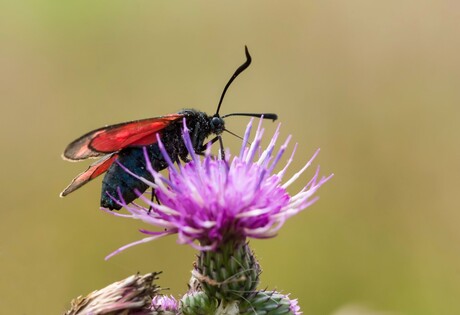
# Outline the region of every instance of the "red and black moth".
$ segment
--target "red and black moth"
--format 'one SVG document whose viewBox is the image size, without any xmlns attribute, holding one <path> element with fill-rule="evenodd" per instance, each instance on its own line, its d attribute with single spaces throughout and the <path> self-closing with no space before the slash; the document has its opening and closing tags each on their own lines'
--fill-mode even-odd
<svg viewBox="0 0 460 315">
<path fill-rule="evenodd" d="M 207 147 L 206 138 L 212 135 L 216 135 L 208 142 L 212 143 L 219 141 L 223 153 L 223 147 L 221 135 L 224 131 L 230 132 L 225 127 L 224 118 L 231 116 L 243 116 L 262 117 L 266 119 L 276 120 L 278 115 L 271 113 L 234 113 L 220 116 L 219 111 L 226 92 L 233 80 L 251 64 L 251 57 L 247 48 L 245 46 L 246 61 L 237 69 L 224 88 L 215 114 L 210 116 L 203 112 L 192 109 L 185 109 L 173 114 L 157 117 L 121 123 L 104 127 L 88 132 L 68 145 L 63 154 L 63 159 L 71 161 L 78 161 L 93 158 L 100 158 L 85 171 L 77 176 L 60 195 L 62 197 L 66 196 L 100 175 L 106 173 L 102 183 L 101 207 L 118 210 L 122 207 L 116 200 L 122 198 L 127 204 L 133 201 L 149 187 L 125 171 L 121 165 L 137 175 L 153 182 L 151 174 L 146 168 L 146 162 L 144 152 L 144 147 L 154 170 L 159 171 L 166 168 L 167 164 L 159 148 L 157 141 L 158 134 L 169 156 L 174 162 L 187 161 L 188 152 L 182 139 L 183 121 L 185 117 L 195 152 L 199 154 L 203 153 Z"/>
</svg>

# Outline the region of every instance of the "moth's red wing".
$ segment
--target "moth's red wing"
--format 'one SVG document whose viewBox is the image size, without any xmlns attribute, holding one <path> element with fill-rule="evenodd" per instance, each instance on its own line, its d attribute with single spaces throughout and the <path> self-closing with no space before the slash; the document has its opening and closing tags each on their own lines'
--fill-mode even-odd
<svg viewBox="0 0 460 315">
<path fill-rule="evenodd" d="M 132 146 L 142 146 L 152 144 L 157 141 L 156 134 L 170 124 L 170 123 L 183 117 L 183 114 L 173 114 L 164 116 L 134 121 L 103 127 L 92 131 L 79 138 L 68 145 L 64 152 L 63 157 L 69 160 L 79 160 L 101 156 L 118 151 L 124 148 Z"/>
<path fill-rule="evenodd" d="M 60 195 L 61 197 L 65 196 L 79 188 L 93 179 L 107 171 L 108 169 L 118 157 L 118 154 L 110 154 L 90 165 L 88 169 L 74 178 L 70 184 L 65 189 Z"/>
<path fill-rule="evenodd" d="M 106 129 L 91 141 L 89 146 L 96 151 L 107 153 L 113 152 L 129 146 L 139 146 L 151 144 L 157 142 L 156 134 L 167 126 L 172 122 L 184 116 L 180 114 L 173 114 L 171 115 L 123 124 L 118 126 L 113 126 Z"/>
</svg>

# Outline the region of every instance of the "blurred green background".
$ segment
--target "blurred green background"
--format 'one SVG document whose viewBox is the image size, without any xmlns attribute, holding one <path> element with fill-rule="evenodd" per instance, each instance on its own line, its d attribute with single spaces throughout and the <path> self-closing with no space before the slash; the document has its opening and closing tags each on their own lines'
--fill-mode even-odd
<svg viewBox="0 0 460 315">
<path fill-rule="evenodd" d="M 165 1 L 143 0 L 77 1 L 14 0 L 0 2 L 1 189 L 0 246 L 0 314 L 61 314 L 71 299 L 137 272 L 164 271 L 159 283 L 175 296 L 185 291 L 195 253 L 190 247 L 177 245 L 174 236 L 136 247 L 106 262 L 103 257 L 123 244 L 139 239 L 139 223 L 116 218 L 99 211 L 100 179 L 62 200 L 57 194 L 89 163 L 67 163 L 59 157 L 67 143 L 84 133 L 103 125 L 175 112 L 184 107 L 194 107 L 213 114 L 222 89 L 233 71 L 244 61 L 243 45 L 249 45 L 254 64 L 230 88 L 221 113 L 244 111 L 279 113 L 283 138 L 292 133 L 299 146 L 293 171 L 301 167 L 319 146 L 322 150 L 317 160 L 324 174 L 335 173 L 333 180 L 320 190 L 321 201 L 289 222 L 275 239 L 251 242 L 264 268 L 261 287 L 275 288 L 298 298 L 305 315 L 339 314 L 338 309 L 356 304 L 400 314 L 460 314 L 460 231 L 459 227 L 460 133 L 460 2 L 451 0 L 373 1 Z M 247 118 L 228 118 L 227 128 L 242 135 Z M 225 143 L 235 150 L 240 142 L 227 135 Z M 268 122 L 264 125 L 271 132 L 276 125 Z"/>
</svg>

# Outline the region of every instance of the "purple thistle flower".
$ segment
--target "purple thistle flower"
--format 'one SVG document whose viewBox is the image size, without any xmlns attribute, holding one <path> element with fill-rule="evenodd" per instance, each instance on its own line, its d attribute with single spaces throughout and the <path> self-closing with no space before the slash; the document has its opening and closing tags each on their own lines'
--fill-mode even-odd
<svg viewBox="0 0 460 315">
<path fill-rule="evenodd" d="M 171 295 L 170 296 L 164 295 L 157 295 L 153 297 L 152 302 L 152 309 L 158 311 L 174 313 L 174 314 L 177 313 L 178 309 L 178 303 L 176 299 Z"/>
<path fill-rule="evenodd" d="M 290 310 L 293 314 L 298 315 L 302 314 L 304 312 L 301 312 L 300 307 L 298 304 L 298 300 L 296 299 L 291 299 L 290 302 Z M 288 295 L 285 297 L 288 298 Z"/>
<path fill-rule="evenodd" d="M 205 154 L 205 158 L 201 158 L 195 154 L 184 118 L 183 138 L 191 157 L 191 162 L 176 167 L 169 158 L 159 137 L 158 142 L 162 153 L 169 165 L 169 179 L 153 170 L 147 158 L 147 166 L 154 179 L 154 183 L 139 177 L 125 167 L 126 171 L 154 188 L 160 204 L 153 202 L 144 196 L 139 196 L 149 207 L 143 207 L 135 203 L 127 204 L 122 200 L 116 201 L 128 210 L 129 214 L 122 214 L 102 209 L 113 215 L 141 220 L 149 224 L 163 228 L 163 232 L 140 231 L 150 236 L 122 247 L 108 256 L 107 259 L 125 249 L 134 245 L 150 241 L 166 235 L 178 233 L 178 243 L 191 245 L 199 250 L 215 250 L 228 241 L 244 241 L 247 237 L 260 238 L 274 237 L 287 219 L 313 204 L 318 198 L 312 196 L 332 175 L 325 177 L 319 177 L 319 166 L 313 177 L 298 193 L 291 195 L 286 190 L 310 165 L 319 152 L 318 149 L 303 168 L 283 183 L 283 179 L 295 153 L 296 145 L 285 167 L 280 171 L 275 173 L 275 168 L 286 150 L 291 137 L 289 136 L 277 152 L 274 151 L 279 132 L 279 126 L 266 149 L 260 153 L 260 146 L 264 130 L 259 123 L 253 142 L 248 146 L 252 123 L 252 119 L 246 130 L 240 154 L 225 160 L 211 156 L 209 147 Z"/>
</svg>

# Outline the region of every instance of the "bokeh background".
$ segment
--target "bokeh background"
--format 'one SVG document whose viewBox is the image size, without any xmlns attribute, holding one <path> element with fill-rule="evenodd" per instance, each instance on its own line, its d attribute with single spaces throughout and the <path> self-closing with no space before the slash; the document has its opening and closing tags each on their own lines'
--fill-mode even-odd
<svg viewBox="0 0 460 315">
<path fill-rule="evenodd" d="M 159 283 L 175 296 L 185 291 L 195 252 L 170 237 L 131 249 L 106 262 L 103 257 L 120 246 L 140 238 L 139 223 L 112 217 L 98 210 L 100 180 L 63 199 L 57 196 L 76 174 L 85 169 L 88 163 L 67 163 L 59 157 L 68 142 L 88 131 L 107 124 L 171 113 L 190 106 L 213 114 L 221 92 L 230 75 L 244 61 L 243 46 L 248 44 L 254 63 L 230 88 L 221 113 L 244 111 L 279 113 L 283 137 L 291 133 L 299 144 L 294 172 L 320 147 L 322 151 L 317 160 L 324 174 L 335 173 L 333 180 L 320 190 L 321 201 L 286 224 L 278 238 L 251 242 L 264 268 L 261 287 L 275 288 L 298 298 L 304 314 L 371 314 L 357 309 L 372 309 L 395 314 L 460 314 L 460 197 L 460 105 L 460 2 L 451 0 L 353 1 L 226 1 L 82 0 L 78 1 L 12 0 L 0 3 L 1 209 L 0 222 L 0 313 L 5 314 L 60 314 L 73 298 L 137 272 L 164 271 Z M 242 135 L 247 118 L 228 118 L 227 127 Z M 225 143 L 235 150 L 240 142 L 227 135 Z M 268 132 L 276 125 L 266 122 Z"/>
</svg>

